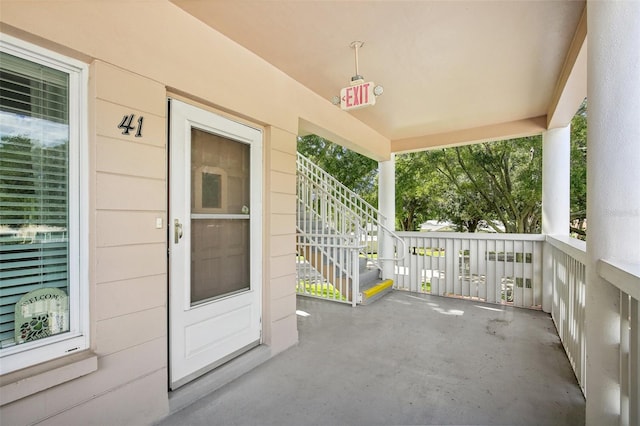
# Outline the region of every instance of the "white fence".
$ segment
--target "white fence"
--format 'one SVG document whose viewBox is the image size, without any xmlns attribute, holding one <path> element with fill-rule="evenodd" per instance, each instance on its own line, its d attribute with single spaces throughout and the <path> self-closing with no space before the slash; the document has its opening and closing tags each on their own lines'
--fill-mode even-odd
<svg viewBox="0 0 640 426">
<path fill-rule="evenodd" d="M 551 314 L 561 340 L 581 388 L 586 396 L 586 333 L 585 327 L 586 299 L 586 243 L 571 238 L 524 234 L 487 234 L 398 232 L 404 240 L 409 253 L 396 266 L 395 289 L 443 296 L 456 297 L 529 308 L 541 308 L 543 293 L 552 293 Z M 619 349 L 620 425 L 640 425 L 640 265 L 624 265 L 601 259 L 597 265 L 597 274 L 619 291 Z M 544 284 L 548 291 L 543 291 L 542 268 L 546 258 L 551 263 L 546 265 L 550 273 Z"/>
<path fill-rule="evenodd" d="M 457 297 L 528 308 L 542 308 L 542 248 L 545 236 L 536 234 L 487 234 L 431 232 L 427 233 L 413 232 L 401 232 L 397 234 L 405 241 L 408 252 L 403 260 L 399 261 L 396 268 L 395 287 L 397 289 L 442 296 Z"/>
<path fill-rule="evenodd" d="M 552 266 L 551 283 L 553 291 L 553 296 L 551 312 L 554 323 L 580 386 L 585 394 L 586 372 L 586 348 L 585 325 L 586 287 L 586 250 L 584 242 L 569 237 L 559 238 L 547 236 L 548 249 L 551 250 Z"/>
<path fill-rule="evenodd" d="M 586 339 L 585 330 L 586 292 L 586 248 L 584 243 L 570 238 L 560 238 L 547 236 L 547 242 L 552 251 L 553 265 L 553 297 L 552 316 L 566 352 L 582 389 L 587 397 L 586 374 Z M 640 289 L 640 266 L 621 265 L 611 261 L 601 260 L 597 264 L 597 274 L 619 291 L 619 333 L 618 337 L 620 366 L 618 382 L 620 389 L 620 425 L 640 425 L 640 326 L 639 309 Z"/>
<path fill-rule="evenodd" d="M 619 344 L 620 368 L 619 375 L 620 397 L 620 425 L 625 426 L 640 425 L 640 318 L 639 311 L 640 289 L 640 265 L 624 265 L 606 260 L 600 260 L 597 265 L 597 271 L 600 276 L 618 290 L 620 295 L 620 327 Z"/>
<path fill-rule="evenodd" d="M 297 284 L 296 288 L 297 294 L 356 305 L 359 288 L 359 259 L 358 254 L 359 246 L 358 235 L 316 234 L 306 234 L 298 233 L 296 242 L 298 254 L 296 263 L 297 269 Z"/>
<path fill-rule="evenodd" d="M 356 305 L 359 293 L 359 276 L 362 263 L 382 269 L 381 261 L 393 261 L 396 257 L 384 258 L 378 254 L 378 238 L 391 245 L 390 254 L 404 254 L 403 240 L 381 223 L 383 218 L 379 211 L 298 152 L 297 159 L 297 294 L 348 303 Z"/>
</svg>

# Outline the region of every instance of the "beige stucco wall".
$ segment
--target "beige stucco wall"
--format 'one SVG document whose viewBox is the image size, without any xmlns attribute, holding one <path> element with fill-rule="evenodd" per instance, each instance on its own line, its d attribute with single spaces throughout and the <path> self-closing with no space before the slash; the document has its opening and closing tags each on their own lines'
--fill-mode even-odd
<svg viewBox="0 0 640 426">
<path fill-rule="evenodd" d="M 0 409 L 1 424 L 105 424 L 147 424 L 168 414 L 167 370 L 167 251 L 166 230 L 154 227 L 158 217 L 167 225 L 167 171 L 166 98 L 170 94 L 264 128 L 264 260 L 263 323 L 264 341 L 275 354 L 295 344 L 298 338 L 295 311 L 295 166 L 296 136 L 307 128 L 335 136 L 335 140 L 380 160 L 389 157 L 390 142 L 255 56 L 214 31 L 170 3 L 161 0 L 121 2 L 33 1 L 28 2 L 5 0 L 0 3 L 0 31 L 90 63 L 89 136 L 89 225 L 91 351 L 97 355 L 97 370 L 4 405 Z M 124 114 L 144 115 L 143 138 L 122 135 L 117 126 Z M 22 375 L 26 382 L 41 380 L 26 368 Z"/>
</svg>

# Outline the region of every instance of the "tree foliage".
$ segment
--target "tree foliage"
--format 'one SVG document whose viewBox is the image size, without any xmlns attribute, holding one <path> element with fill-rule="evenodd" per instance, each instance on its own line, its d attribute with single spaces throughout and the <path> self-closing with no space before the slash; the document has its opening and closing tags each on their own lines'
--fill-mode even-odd
<svg viewBox="0 0 640 426">
<path fill-rule="evenodd" d="M 541 173 L 542 165 L 541 138 L 537 136 L 506 141 L 492 142 L 411 154 L 412 157 L 420 156 L 422 160 L 413 163 L 414 167 L 424 167 L 427 163 L 434 179 L 430 182 L 429 195 L 431 210 L 428 214 L 432 219 L 436 218 L 453 222 L 458 231 L 475 232 L 480 224 L 484 222 L 498 232 L 523 233 L 532 233 L 539 232 L 541 219 Z M 396 196 L 405 197 L 405 188 L 397 184 Z M 398 175 L 399 182 L 404 178 Z M 400 169 L 400 173 L 404 173 L 404 169 Z"/>
<path fill-rule="evenodd" d="M 458 232 L 476 232 L 482 224 L 492 228 L 497 232 L 518 233 L 537 233 L 541 231 L 542 153 L 542 139 L 540 135 L 503 141 L 488 142 L 451 148 L 396 155 L 396 220 L 398 228 L 404 230 L 417 230 L 425 220 L 434 219 L 451 222 Z M 375 206 L 377 200 L 377 165 L 375 161 L 314 135 L 298 138 L 298 150 Z M 584 234 L 582 225 L 586 219 L 586 153 L 587 117 L 585 100 L 572 121 L 571 132 L 571 203 L 572 233 Z"/>
<path fill-rule="evenodd" d="M 571 127 L 571 149 L 570 156 L 571 160 L 570 177 L 570 189 L 571 233 L 583 239 L 586 239 L 586 232 L 585 228 L 586 222 L 587 191 L 586 186 L 587 164 L 587 101 L 585 100 L 580 107 L 572 120 Z"/>
<path fill-rule="evenodd" d="M 374 205 L 377 203 L 377 169 L 378 165 L 376 161 L 315 135 L 309 135 L 298 138 L 297 150 L 350 189 L 355 192 Z"/>
<path fill-rule="evenodd" d="M 433 196 L 433 190 L 440 186 L 442 179 L 428 157 L 419 152 L 401 155 L 397 156 L 395 161 L 396 179 L 396 219 L 401 230 L 415 230 L 425 221 L 438 215 L 440 200 L 435 200 Z"/>
<path fill-rule="evenodd" d="M 0 226 L 6 226 L 15 228 L 27 224 L 34 224 L 66 226 L 67 218 L 67 155 L 68 143 L 64 142 L 51 146 L 44 146 L 24 136 L 2 136 L 0 142 L 0 204 L 7 207 L 0 218 Z"/>
</svg>

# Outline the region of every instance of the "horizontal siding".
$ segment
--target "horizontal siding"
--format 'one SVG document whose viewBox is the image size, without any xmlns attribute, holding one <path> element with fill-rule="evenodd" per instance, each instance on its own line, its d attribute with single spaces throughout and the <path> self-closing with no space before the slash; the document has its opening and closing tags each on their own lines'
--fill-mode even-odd
<svg viewBox="0 0 640 426">
<path fill-rule="evenodd" d="M 296 294 L 291 294 L 280 298 L 272 298 L 272 302 L 270 307 L 271 313 L 271 317 L 273 321 L 278 321 L 291 315 L 296 312 Z"/>
<path fill-rule="evenodd" d="M 98 137 L 96 147 L 96 165 L 97 171 L 130 176 L 152 178 L 162 180 L 166 179 L 166 150 L 164 146 L 156 146 L 140 143 L 136 141 L 121 140 L 102 137 Z"/>
<path fill-rule="evenodd" d="M 71 425 L 94 426 L 140 425 L 151 424 L 168 414 L 168 406 L 155 397 L 153 389 L 166 389 L 167 371 L 164 369 L 142 377 L 137 380 L 119 388 L 116 392 L 105 393 L 72 410 L 64 412 L 41 423 L 41 426 L 67 426 Z"/>
<path fill-rule="evenodd" d="M 297 343 L 298 339 L 296 320 L 295 285 L 296 272 L 295 268 L 296 200 L 296 158 L 297 136 L 279 129 L 271 127 L 268 131 L 267 175 L 269 180 L 268 196 L 269 216 L 268 220 L 269 240 L 267 244 L 269 255 L 267 300 L 265 304 L 264 318 L 266 318 L 268 328 L 265 332 L 273 354 L 277 353 Z"/>
<path fill-rule="evenodd" d="M 96 300 L 94 313 L 98 321 L 121 316 L 126 315 L 137 310 L 146 310 L 154 308 L 166 306 L 167 296 L 167 285 L 165 273 L 160 275 L 150 276 L 126 280 L 103 283 L 96 286 Z"/>
<path fill-rule="evenodd" d="M 295 244 L 295 234 L 289 234 L 285 235 L 272 235 L 270 239 L 271 256 L 275 257 L 280 256 L 287 255 L 291 254 L 292 255 L 296 253 Z"/>
<path fill-rule="evenodd" d="M 101 283 L 122 280 L 127 280 L 135 278 L 162 274 L 166 274 L 166 244 L 149 244 L 109 247 L 95 249 L 98 260 L 96 267 L 96 277 L 97 283 Z"/>
<path fill-rule="evenodd" d="M 102 99 L 97 99 L 95 104 L 96 116 L 96 132 L 97 136 L 111 139 L 120 140 L 130 143 L 143 144 L 160 148 L 165 148 L 167 140 L 165 136 L 166 132 L 165 113 L 158 115 L 149 111 L 149 109 L 157 109 L 152 106 L 145 110 L 140 107 L 133 108 L 128 106 Z M 141 137 L 134 137 L 137 130 L 129 133 L 129 135 L 123 134 L 123 129 L 119 128 L 118 126 L 125 115 L 130 115 L 134 114 L 132 124 L 137 126 L 139 117 L 143 117 L 141 135 Z M 162 100 L 162 105 L 166 108 L 166 101 Z"/>
<path fill-rule="evenodd" d="M 166 354 L 166 338 L 155 339 L 99 359 L 99 367 L 97 371 L 91 374 L 46 390 L 2 407 L 0 418 L 0 423 L 4 425 L 18 425 L 38 422 L 49 418 L 44 424 L 62 424 L 71 425 L 88 424 L 80 418 L 77 407 L 94 400 L 114 389 L 120 388 L 124 385 L 134 382 L 139 378 L 154 375 L 164 376 L 166 381 L 166 358 L 157 354 Z M 79 416 L 66 424 L 60 421 L 61 417 L 56 415 L 66 411 L 73 416 Z M 93 413 L 94 417 L 99 417 L 105 420 L 105 416 L 97 416 L 104 410 L 98 409 Z M 28 413 L 30 420 L 25 421 L 25 413 Z M 152 395 L 152 388 L 145 391 Z M 129 413 L 133 420 L 136 413 Z"/>
<path fill-rule="evenodd" d="M 286 173 L 295 176 L 296 172 L 296 156 L 295 151 L 292 153 L 284 152 L 276 150 L 271 150 L 271 170 L 278 171 L 282 173 Z"/>
<path fill-rule="evenodd" d="M 85 382 L 87 390 L 99 392 L 93 399 L 51 418 L 44 424 L 100 424 L 105 422 L 95 413 L 108 413 L 109 424 L 146 424 L 163 416 L 168 412 L 167 379 L 168 360 L 167 345 L 167 180 L 166 91 L 162 84 L 98 61 L 95 65 L 95 199 L 94 240 L 95 248 L 93 316 L 96 320 L 93 338 L 93 349 L 99 356 L 99 371 Z M 138 119 L 143 116 L 141 137 L 135 137 L 137 128 L 125 136 L 118 127 L 123 117 L 134 114 L 132 125 L 138 126 Z M 161 228 L 155 227 L 158 217 L 162 222 Z"/>
<path fill-rule="evenodd" d="M 271 278 L 271 283 L 272 287 L 271 292 L 271 297 L 273 300 L 280 299 L 289 295 L 296 294 L 295 283 L 295 266 L 293 269 L 293 274 L 289 274 L 285 275 L 279 277 Z"/>
<path fill-rule="evenodd" d="M 296 194 L 296 175 L 294 174 L 287 173 L 275 171 L 271 171 L 271 192 L 275 192 L 289 194 Z"/>
<path fill-rule="evenodd" d="M 152 80 L 147 79 L 135 74 L 127 72 L 108 64 L 97 61 L 94 74 L 95 90 L 95 95 L 97 99 L 105 100 L 123 106 L 122 112 L 127 112 L 133 109 L 144 111 L 159 116 L 166 116 L 166 92 L 164 86 Z"/>
<path fill-rule="evenodd" d="M 94 151 L 95 212 L 93 220 L 94 238 L 94 277 L 92 317 L 96 322 L 93 327 L 92 346 L 99 357 L 99 371 L 77 382 L 72 391 L 93 394 L 95 398 L 79 395 L 75 398 L 86 402 L 53 417 L 46 424 L 91 424 L 103 422 L 95 413 L 107 413 L 111 424 L 144 424 L 164 415 L 168 408 L 166 385 L 167 377 L 167 250 L 166 235 L 167 213 L 167 183 L 166 90 L 161 84 L 101 62 L 93 65 L 95 142 Z M 132 125 L 138 125 L 138 118 L 143 117 L 141 137 L 135 137 L 136 130 L 125 136 L 118 127 L 123 117 L 134 114 Z M 156 228 L 156 218 L 162 219 L 162 228 Z"/>
<path fill-rule="evenodd" d="M 271 236 L 294 234 L 296 233 L 296 217 L 295 212 L 290 214 L 272 214 L 270 217 L 270 230 Z"/>
<path fill-rule="evenodd" d="M 290 154 L 295 156 L 297 149 L 297 136 L 280 129 L 274 127 L 270 127 L 271 133 L 270 146 L 272 150 L 278 151 Z"/>
<path fill-rule="evenodd" d="M 96 247 L 108 247 L 138 244 L 165 244 L 167 236 L 167 224 L 165 211 L 127 211 L 101 210 L 96 213 Z M 162 220 L 162 228 L 158 229 L 155 225 L 158 218 Z"/>
<path fill-rule="evenodd" d="M 270 195 L 270 199 L 272 211 L 271 214 L 280 214 L 293 215 L 292 220 L 296 221 L 295 220 L 296 195 L 292 194 L 272 193 Z"/>
<path fill-rule="evenodd" d="M 99 173 L 96 178 L 96 205 L 99 210 L 146 210 L 161 211 L 166 210 L 166 180 L 134 177 L 111 174 Z"/>
<path fill-rule="evenodd" d="M 292 314 L 278 320 L 272 322 L 272 336 L 271 347 L 273 355 L 279 353 L 295 344 L 298 340 L 297 321 L 297 317 L 294 310 Z"/>
<path fill-rule="evenodd" d="M 151 309 L 132 313 L 113 318 L 99 321 L 96 326 L 96 332 L 100 337 L 95 350 L 98 355 L 102 356 L 130 348 L 135 346 L 167 335 L 167 326 L 166 321 L 167 313 L 165 307 L 158 307 Z M 161 353 L 154 355 L 161 358 L 166 358 L 166 346 Z"/>
</svg>

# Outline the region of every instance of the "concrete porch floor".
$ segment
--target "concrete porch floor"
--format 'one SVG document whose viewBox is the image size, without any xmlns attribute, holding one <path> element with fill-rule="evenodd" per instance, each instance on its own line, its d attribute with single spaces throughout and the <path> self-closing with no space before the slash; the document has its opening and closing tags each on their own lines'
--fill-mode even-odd
<svg viewBox="0 0 640 426">
<path fill-rule="evenodd" d="M 369 306 L 353 308 L 349 306 L 299 297 L 298 308 L 309 316 L 298 316 L 299 344 L 261 365 L 238 379 L 163 420 L 159 425 L 422 425 L 445 424 L 474 425 L 584 425 L 585 402 L 549 315 L 541 312 L 453 299 L 395 291 Z"/>
</svg>

